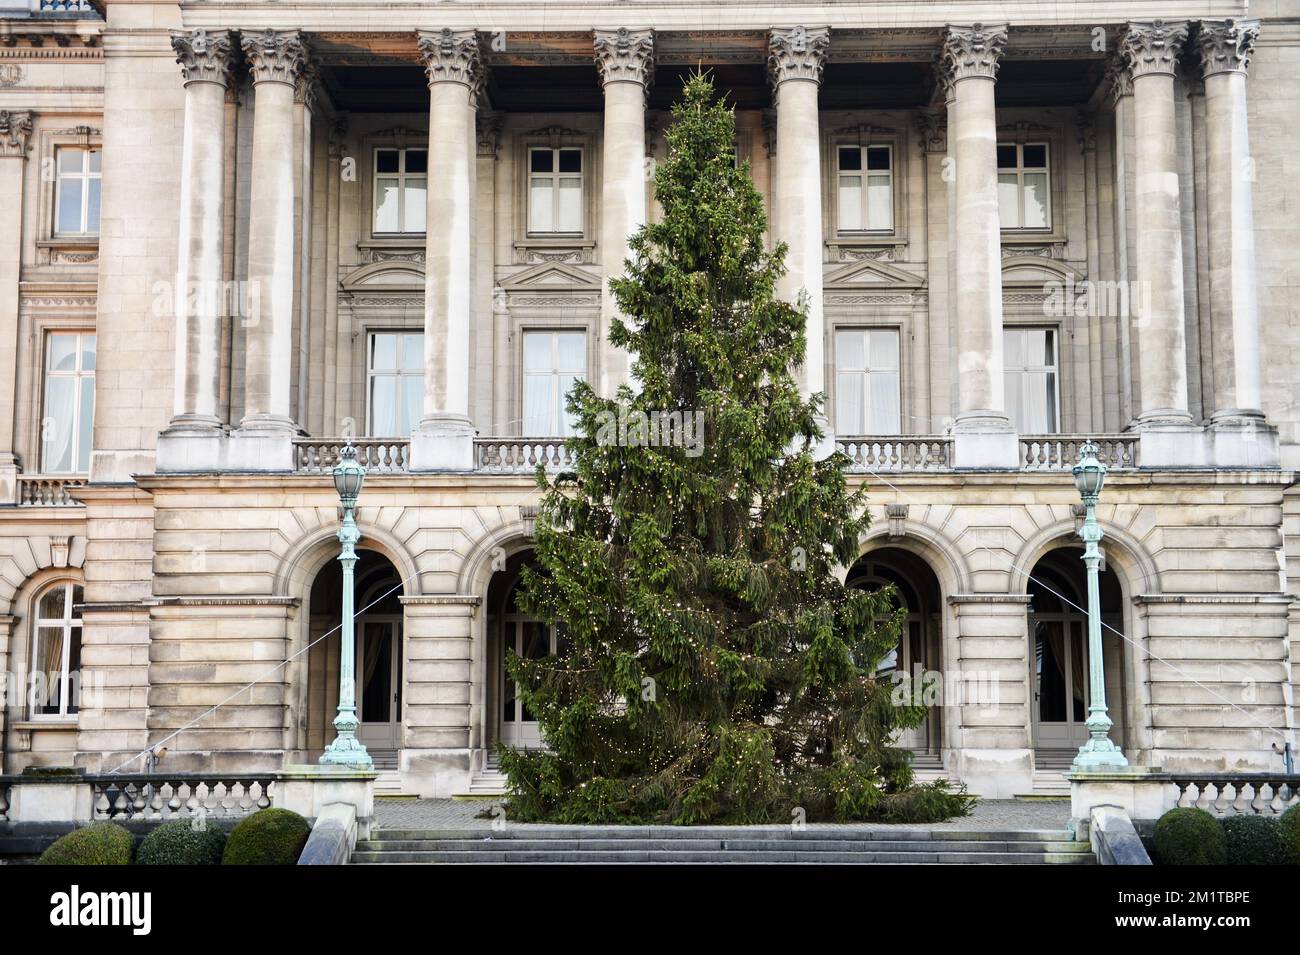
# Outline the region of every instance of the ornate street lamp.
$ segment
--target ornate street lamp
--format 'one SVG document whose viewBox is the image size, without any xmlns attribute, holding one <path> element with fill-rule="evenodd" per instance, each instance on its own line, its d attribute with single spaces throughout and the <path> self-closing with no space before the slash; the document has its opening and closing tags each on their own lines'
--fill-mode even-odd
<svg viewBox="0 0 1300 955">
<path fill-rule="evenodd" d="M 1101 553 L 1098 545 L 1104 533 L 1096 519 L 1095 511 L 1107 469 L 1098 459 L 1096 444 L 1087 440 L 1081 449 L 1079 462 L 1071 470 L 1085 507 L 1085 519 L 1079 534 L 1085 545 L 1084 561 L 1087 569 L 1090 706 L 1086 723 L 1089 733 L 1089 740 L 1081 746 L 1071 768 L 1077 771 L 1095 771 L 1126 767 L 1128 763 L 1122 752 L 1108 737 L 1112 722 L 1107 713 L 1099 600 L 1099 568 Z"/>
<path fill-rule="evenodd" d="M 365 747 L 355 736 L 359 723 L 356 710 L 355 687 L 354 589 L 354 567 L 357 559 L 355 547 L 360 537 L 354 518 L 354 511 L 365 476 L 365 468 L 356 461 L 356 450 L 349 441 L 340 452 L 340 460 L 332 471 L 334 483 L 342 504 L 343 517 L 338 536 L 341 546 L 339 560 L 342 565 L 342 615 L 338 711 L 333 723 L 337 736 L 326 748 L 320 759 L 321 764 L 342 765 L 365 769 L 373 769 L 373 763 Z"/>
</svg>

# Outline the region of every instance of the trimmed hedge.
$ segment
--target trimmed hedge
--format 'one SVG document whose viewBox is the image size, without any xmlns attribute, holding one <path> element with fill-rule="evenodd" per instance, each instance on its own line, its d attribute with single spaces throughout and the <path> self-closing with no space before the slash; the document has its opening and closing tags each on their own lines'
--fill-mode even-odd
<svg viewBox="0 0 1300 955">
<path fill-rule="evenodd" d="M 226 839 L 225 833 L 216 825 L 209 825 L 201 830 L 195 830 L 187 820 L 173 820 L 158 826 L 144 838 L 137 853 L 137 865 L 221 865 Z"/>
<path fill-rule="evenodd" d="M 1242 814 L 1227 817 L 1220 821 L 1226 837 L 1227 863 L 1231 865 L 1272 865 L 1284 863 L 1285 852 L 1277 821 L 1268 817 Z"/>
<path fill-rule="evenodd" d="M 222 865 L 295 865 L 310 833 L 310 825 L 304 817 L 289 810 L 278 808 L 266 808 L 250 815 L 236 825 L 228 838 L 222 859 Z"/>
<path fill-rule="evenodd" d="M 1154 843 L 1159 863 L 1163 865 L 1222 865 L 1227 859 L 1227 839 L 1223 828 L 1215 817 L 1205 810 L 1187 807 L 1171 809 L 1157 820 L 1154 832 Z"/>
<path fill-rule="evenodd" d="M 120 825 L 105 822 L 77 829 L 59 838 L 44 851 L 36 862 L 40 865 L 131 865 L 135 841 L 130 833 Z"/>
<path fill-rule="evenodd" d="M 1284 861 L 1294 865 L 1300 865 L 1300 803 L 1289 809 L 1282 815 L 1277 823 Z"/>
</svg>

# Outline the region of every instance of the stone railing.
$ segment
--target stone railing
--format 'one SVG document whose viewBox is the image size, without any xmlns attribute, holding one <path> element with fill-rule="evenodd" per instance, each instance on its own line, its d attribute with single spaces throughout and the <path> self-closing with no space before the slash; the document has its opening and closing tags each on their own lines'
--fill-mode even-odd
<svg viewBox="0 0 1300 955">
<path fill-rule="evenodd" d="M 566 446 L 564 438 L 518 437 L 475 438 L 474 445 L 474 459 L 477 470 L 489 473 L 533 473 L 539 464 L 550 470 L 559 470 L 573 465 L 573 456 Z"/>
<path fill-rule="evenodd" d="M 74 499 L 69 492 L 71 489 L 85 486 L 87 481 L 84 477 L 60 476 L 18 475 L 17 503 L 21 506 L 79 506 L 79 502 Z"/>
<path fill-rule="evenodd" d="M 1177 806 L 1200 808 L 1218 815 L 1250 814 L 1263 815 L 1279 815 L 1293 806 L 1300 804 L 1300 774 L 1289 775 L 1253 772 L 1233 774 L 1170 774 L 1170 780 L 1178 791 Z"/>
<path fill-rule="evenodd" d="M 377 474 L 406 472 L 409 468 L 409 438 L 358 438 L 351 441 L 357 452 L 357 461 L 370 473 Z M 339 460 L 340 450 L 348 443 L 346 438 L 329 437 L 325 438 L 302 438 L 294 440 L 294 468 L 296 473 L 309 474 L 329 473 Z"/>
<path fill-rule="evenodd" d="M 940 471 L 950 469 L 952 460 L 952 440 L 948 436 L 842 436 L 836 438 L 836 447 L 851 459 L 850 470 L 862 472 L 899 472 Z"/>
<path fill-rule="evenodd" d="M 1114 435 L 1021 435 L 1019 439 L 1020 451 L 1020 462 L 1022 469 L 1035 471 L 1070 470 L 1079 459 L 1080 449 L 1086 441 L 1091 441 L 1097 446 L 1099 460 L 1111 470 L 1137 468 L 1139 441 L 1138 435 L 1118 434 Z"/>
<path fill-rule="evenodd" d="M 180 818 L 210 818 L 214 820 L 238 819 L 272 805 L 276 773 L 260 775 L 219 775 L 197 774 L 119 775 L 90 778 L 93 796 L 93 818 L 97 821 L 163 821 Z"/>
</svg>

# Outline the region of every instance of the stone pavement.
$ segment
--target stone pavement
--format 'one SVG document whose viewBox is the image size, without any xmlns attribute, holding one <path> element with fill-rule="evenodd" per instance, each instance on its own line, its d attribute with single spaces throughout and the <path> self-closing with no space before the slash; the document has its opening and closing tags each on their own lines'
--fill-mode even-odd
<svg viewBox="0 0 1300 955">
<path fill-rule="evenodd" d="M 1064 830 L 1070 815 L 1070 801 L 1066 799 L 1042 800 L 981 800 L 975 804 L 973 815 L 935 824 L 890 826 L 882 824 L 860 824 L 869 828 L 919 828 L 941 830 Z M 379 828 L 400 829 L 476 829 L 490 826 L 490 820 L 477 817 L 484 811 L 500 804 L 499 800 L 403 799 L 375 798 L 375 822 Z M 810 829 L 824 824 L 809 823 Z"/>
</svg>

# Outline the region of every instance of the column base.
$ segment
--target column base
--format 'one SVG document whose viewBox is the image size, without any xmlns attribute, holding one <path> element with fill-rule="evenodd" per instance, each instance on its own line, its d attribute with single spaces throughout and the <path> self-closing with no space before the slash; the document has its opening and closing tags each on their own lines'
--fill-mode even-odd
<svg viewBox="0 0 1300 955">
<path fill-rule="evenodd" d="M 1261 412 L 1220 411 L 1212 416 L 1207 438 L 1212 446 L 1214 465 L 1219 468 L 1276 468 L 1280 466 L 1280 444 L 1278 430 L 1267 422 Z"/>
<path fill-rule="evenodd" d="M 20 472 L 16 457 L 12 454 L 7 452 L 0 455 L 0 504 L 16 504 L 18 500 L 18 483 L 17 479 Z"/>
<path fill-rule="evenodd" d="M 155 466 L 157 473 L 215 472 L 220 471 L 288 472 L 293 470 L 293 431 L 227 431 L 211 429 L 177 430 L 170 429 L 159 434 Z"/>
<path fill-rule="evenodd" d="M 957 469 L 1002 470 L 1016 470 L 1020 465 L 1019 436 L 1004 413 L 992 411 L 974 411 L 959 415 L 953 429 L 953 466 Z"/>
<path fill-rule="evenodd" d="M 1141 468 L 1207 468 L 1213 465 L 1210 443 L 1204 429 L 1191 423 L 1190 416 L 1167 415 L 1162 413 L 1152 413 L 1139 419 L 1136 427 L 1139 437 L 1139 460 Z"/>
<path fill-rule="evenodd" d="M 474 467 L 474 453 L 473 440 L 477 433 L 470 420 L 462 418 L 425 418 L 411 435 L 409 465 L 412 472 L 429 472 L 444 471 L 453 472 L 472 471 Z"/>
</svg>

